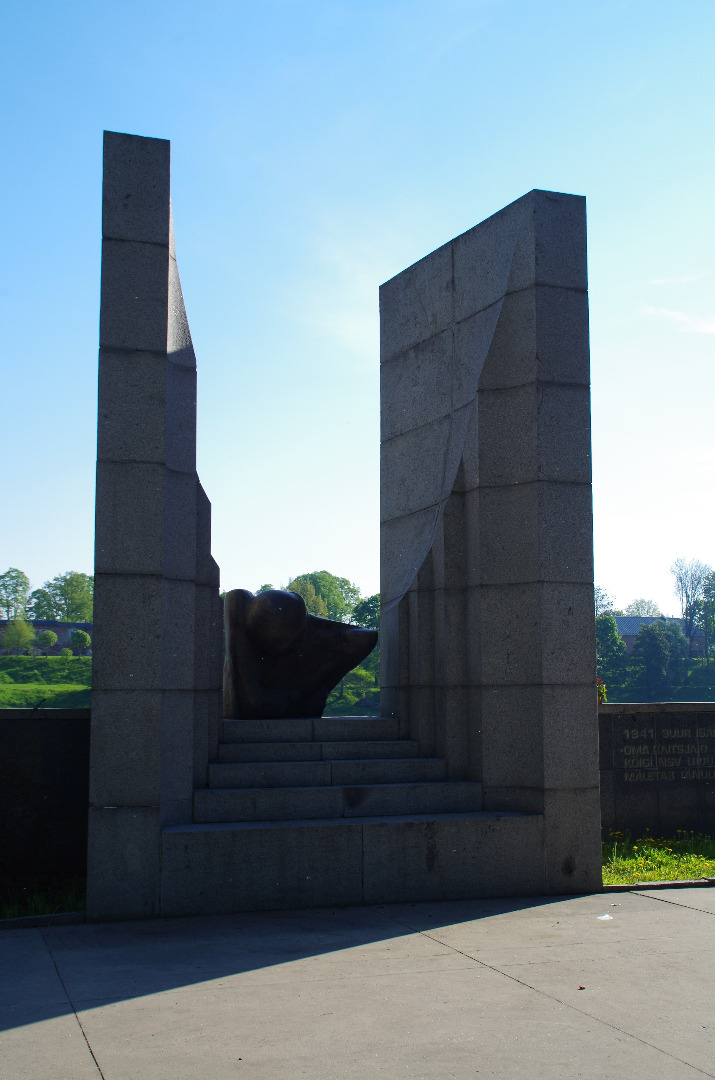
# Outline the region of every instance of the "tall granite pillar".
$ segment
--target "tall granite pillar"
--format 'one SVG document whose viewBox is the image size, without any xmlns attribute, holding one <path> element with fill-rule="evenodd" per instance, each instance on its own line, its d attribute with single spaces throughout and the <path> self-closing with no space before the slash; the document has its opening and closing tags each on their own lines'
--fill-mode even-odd
<svg viewBox="0 0 715 1080">
<path fill-rule="evenodd" d="M 593 588 L 589 370 L 585 199 L 536 189 L 401 273 L 381 287 L 381 557 L 383 714 L 400 717 L 403 733 L 419 740 L 421 752 L 446 757 L 450 777 L 482 781 L 485 810 L 538 813 L 544 816 L 544 890 L 551 893 L 600 888 L 598 749 Z"/>
<path fill-rule="evenodd" d="M 191 822 L 193 787 L 207 786 L 207 763 L 215 753 L 221 709 L 221 610 L 218 569 L 210 554 L 210 506 L 196 475 L 196 363 L 183 302 L 174 247 L 170 199 L 170 142 L 106 131 L 104 141 L 102 274 L 100 330 L 89 846 L 87 911 L 89 919 L 150 916 L 160 913 L 160 856 L 162 827 Z"/>
</svg>

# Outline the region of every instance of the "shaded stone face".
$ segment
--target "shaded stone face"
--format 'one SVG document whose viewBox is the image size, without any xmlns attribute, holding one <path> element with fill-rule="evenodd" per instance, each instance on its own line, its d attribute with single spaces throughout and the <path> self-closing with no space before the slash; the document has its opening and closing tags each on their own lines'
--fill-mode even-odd
<svg viewBox="0 0 715 1080">
<path fill-rule="evenodd" d="M 534 190 L 401 272 L 381 287 L 381 712 L 399 719 L 402 733 L 418 742 L 420 754 L 444 757 L 449 778 L 483 783 L 484 810 L 544 815 L 543 862 L 547 892 L 601 887 L 597 762 L 586 233 L 585 201 L 581 196 Z"/>
<path fill-rule="evenodd" d="M 160 829 L 191 821 L 193 788 L 205 786 L 209 759 L 215 758 L 221 715 L 221 607 L 218 570 L 210 549 L 211 507 L 196 473 L 196 365 L 176 262 L 170 202 L 170 147 L 168 141 L 105 131 L 104 151 L 95 551 L 95 595 L 87 918 L 151 916 L 160 913 Z"/>
<path fill-rule="evenodd" d="M 345 675 L 368 655 L 377 643 L 378 632 L 308 615 L 303 599 L 294 593 L 271 590 L 254 597 L 248 590 L 233 590 L 226 595 L 224 613 L 226 637 L 226 658 L 224 672 L 224 717 L 229 718 L 292 718 L 321 716 L 329 693 Z"/>
</svg>

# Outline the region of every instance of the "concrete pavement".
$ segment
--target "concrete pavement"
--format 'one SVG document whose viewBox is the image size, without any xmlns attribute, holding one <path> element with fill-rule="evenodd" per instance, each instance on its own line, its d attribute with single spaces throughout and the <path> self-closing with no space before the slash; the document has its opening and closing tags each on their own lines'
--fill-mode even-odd
<svg viewBox="0 0 715 1080">
<path fill-rule="evenodd" d="M 517 1077 L 600 1080 L 689 1080 L 715 1076 L 715 1002 L 712 988 L 715 953 L 715 888 L 676 888 L 565 898 L 471 901 L 11 930 L 0 935 L 0 1080 L 378 1080 L 510 1080 Z"/>
</svg>

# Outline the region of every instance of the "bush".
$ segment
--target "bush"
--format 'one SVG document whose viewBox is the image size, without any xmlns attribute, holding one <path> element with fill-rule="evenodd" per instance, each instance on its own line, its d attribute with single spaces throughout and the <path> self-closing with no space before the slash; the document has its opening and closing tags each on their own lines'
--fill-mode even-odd
<svg viewBox="0 0 715 1080">
<path fill-rule="evenodd" d="M 60 650 L 60 656 L 66 658 L 70 658 L 74 655 L 70 648 L 65 647 Z"/>
<path fill-rule="evenodd" d="M 35 632 L 24 619 L 16 619 L 8 622 L 5 630 L 2 635 L 2 648 L 9 652 L 22 653 L 30 652 L 36 643 Z"/>
<path fill-rule="evenodd" d="M 91 636 L 84 631 L 77 629 L 71 633 L 71 644 L 73 649 L 77 649 L 79 655 L 91 645 Z"/>
<path fill-rule="evenodd" d="M 56 645 L 58 638 L 56 633 L 50 630 L 42 630 L 38 636 L 38 642 L 41 648 L 48 650 Z"/>
</svg>

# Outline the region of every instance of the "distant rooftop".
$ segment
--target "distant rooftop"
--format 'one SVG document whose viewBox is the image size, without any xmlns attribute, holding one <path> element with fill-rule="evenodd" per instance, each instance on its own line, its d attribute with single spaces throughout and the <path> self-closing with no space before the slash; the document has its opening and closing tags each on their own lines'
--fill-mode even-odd
<svg viewBox="0 0 715 1080">
<path fill-rule="evenodd" d="M 621 637 L 636 637 L 641 627 L 641 626 L 661 622 L 666 622 L 677 623 L 683 633 L 685 633 L 684 621 L 680 618 L 660 616 L 656 617 L 640 616 L 615 616 L 618 632 Z M 704 636 L 701 631 L 695 631 L 695 637 Z"/>
</svg>

